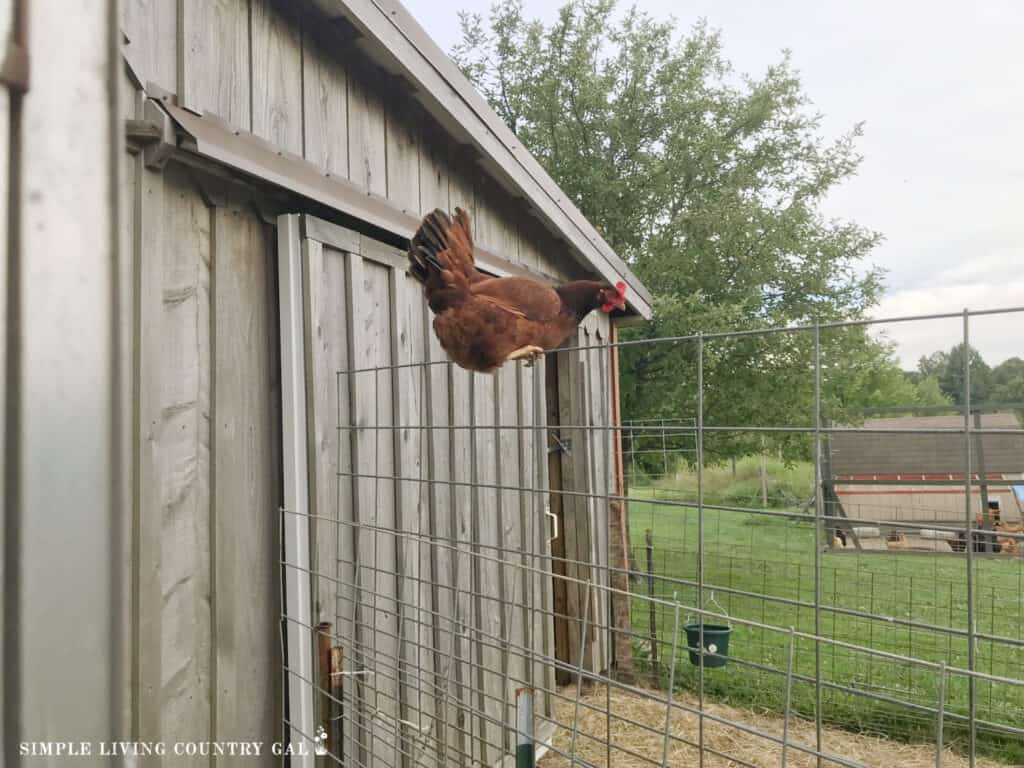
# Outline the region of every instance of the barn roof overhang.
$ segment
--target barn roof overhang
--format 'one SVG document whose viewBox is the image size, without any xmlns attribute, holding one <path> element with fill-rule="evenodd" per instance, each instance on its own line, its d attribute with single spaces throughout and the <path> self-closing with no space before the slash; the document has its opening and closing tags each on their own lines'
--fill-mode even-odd
<svg viewBox="0 0 1024 768">
<path fill-rule="evenodd" d="M 397 0 L 312 0 L 320 12 L 332 18 L 343 17 L 358 33 L 354 43 L 380 67 L 407 82 L 413 91 L 412 95 L 448 133 L 475 149 L 488 173 L 512 194 L 524 199 L 531 211 L 554 235 L 567 243 L 574 258 L 584 267 L 612 283 L 622 279 L 627 285 L 628 304 L 641 318 L 650 319 L 652 309 L 650 292 L 524 146 L 455 65 Z"/>
</svg>

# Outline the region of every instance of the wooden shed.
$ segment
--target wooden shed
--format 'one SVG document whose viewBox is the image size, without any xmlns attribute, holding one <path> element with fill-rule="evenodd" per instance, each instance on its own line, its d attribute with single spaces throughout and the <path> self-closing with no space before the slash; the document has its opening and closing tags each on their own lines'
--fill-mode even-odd
<svg viewBox="0 0 1024 768">
<path fill-rule="evenodd" d="M 1004 522 L 1019 523 L 1022 512 L 1012 489 L 1024 476 L 1024 437 L 1015 432 L 1020 429 L 1020 420 L 1014 412 L 973 413 L 970 420 L 979 433 L 969 438 L 964 435 L 964 415 L 922 415 L 872 418 L 864 420 L 865 431 L 838 432 L 829 438 L 829 461 L 823 472 L 831 482 L 843 513 L 858 520 L 897 523 L 961 523 L 965 520 L 968 439 L 971 447 L 971 506 L 978 517 L 986 501 L 999 501 Z"/>
<path fill-rule="evenodd" d="M 55 456 L 81 460 L 89 451 L 110 471 L 94 508 L 114 509 L 104 529 L 114 557 L 108 610 L 113 728 L 126 739 L 176 741 L 273 740 L 285 724 L 310 739 L 313 626 L 322 621 L 369 682 L 381 706 L 361 711 L 347 748 L 376 754 L 380 765 L 409 765 L 410 733 L 429 719 L 431 764 L 498 763 L 507 751 L 511 681 L 552 672 L 479 638 L 520 632 L 514 644 L 590 669 L 608 669 L 612 654 L 604 634 L 575 631 L 587 599 L 582 583 L 607 579 L 609 511 L 598 495 L 614 492 L 614 322 L 650 315 L 649 293 L 417 23 L 393 0 L 125 0 L 66 7 L 16 0 L 11 22 L 38 10 L 40 27 L 56 17 L 66 36 L 44 65 L 44 36 L 19 39 L 22 49 L 40 48 L 39 66 L 83 85 L 67 95 L 43 73 L 0 115 L 15 136 L 41 130 L 38 141 L 4 143 L 30 171 L 6 206 L 12 221 L 28 222 L 30 183 L 52 183 L 87 221 L 48 244 L 90 254 L 104 313 L 88 314 L 88 305 L 63 305 L 64 327 L 105 332 L 96 400 L 107 404 L 99 442 L 55 446 Z M 404 246 L 424 210 L 462 206 L 472 214 L 480 267 L 497 275 L 527 274 L 551 281 L 597 276 L 626 282 L 630 304 L 622 318 L 591 315 L 576 342 L 537 367 L 507 366 L 496 376 L 479 376 L 449 366 L 430 329 L 430 317 L 417 284 L 405 275 Z M 18 270 L 12 317 L 23 318 L 26 297 L 64 287 L 49 297 L 56 304 L 75 284 L 56 270 Z M 526 628 L 496 608 L 519 600 L 554 601 L 552 620 Z M 519 582 L 502 567 L 502 557 L 533 558 L 572 577 Z M 465 658 L 461 697 L 440 701 L 423 679 L 435 686 L 445 657 Z M 28 264 L 48 242 L 33 233 L 14 239 L 11 264 Z M 72 120 L 92 131 L 66 149 L 55 121 Z M 481 548 L 505 554 L 459 567 L 460 553 Z M 44 475 L 10 470 L 22 492 Z M 595 604 L 593 622 L 607 624 L 609 606 Z M 30 407 L 19 387 L 8 413 Z M 551 545 L 545 507 L 560 520 Z M 373 616 L 356 609 L 372 588 Z M 450 541 L 449 548 L 412 546 L 418 540 Z M 441 620 L 455 611 L 470 633 Z"/>
</svg>

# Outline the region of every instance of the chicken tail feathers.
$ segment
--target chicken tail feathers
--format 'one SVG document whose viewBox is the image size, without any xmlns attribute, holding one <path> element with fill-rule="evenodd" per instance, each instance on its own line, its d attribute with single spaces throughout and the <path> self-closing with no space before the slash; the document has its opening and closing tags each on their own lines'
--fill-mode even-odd
<svg viewBox="0 0 1024 768">
<path fill-rule="evenodd" d="M 410 273 L 426 286 L 430 287 L 432 277 L 437 278 L 441 272 L 450 271 L 458 274 L 470 284 L 484 278 L 475 268 L 470 220 L 468 215 L 462 208 L 456 208 L 454 221 L 442 210 L 436 209 L 424 217 L 409 246 Z M 451 281 L 443 280 L 445 284 Z"/>
</svg>

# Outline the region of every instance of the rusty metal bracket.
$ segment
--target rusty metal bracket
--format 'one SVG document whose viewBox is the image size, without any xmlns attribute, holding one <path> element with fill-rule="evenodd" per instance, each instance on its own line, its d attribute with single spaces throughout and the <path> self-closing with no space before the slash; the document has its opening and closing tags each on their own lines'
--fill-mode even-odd
<svg viewBox="0 0 1024 768">
<path fill-rule="evenodd" d="M 0 82 L 16 93 L 26 93 L 29 89 L 30 62 L 27 49 L 15 42 L 10 42 L 0 66 Z"/>
</svg>

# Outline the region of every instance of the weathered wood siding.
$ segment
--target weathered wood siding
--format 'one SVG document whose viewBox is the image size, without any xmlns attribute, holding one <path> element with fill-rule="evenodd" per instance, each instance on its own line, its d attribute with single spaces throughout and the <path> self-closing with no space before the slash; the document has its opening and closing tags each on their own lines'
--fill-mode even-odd
<svg viewBox="0 0 1024 768">
<path fill-rule="evenodd" d="M 126 375 L 135 394 L 128 445 L 133 456 L 134 507 L 127 535 L 134 551 L 129 577 L 131 689 L 128 697 L 132 735 L 143 740 L 271 740 L 280 728 L 280 689 L 278 621 L 278 542 L 281 469 L 274 232 L 256 213 L 247 192 L 171 162 L 162 172 L 145 168 L 142 153 L 127 156 L 122 193 L 124 220 L 122 239 L 130 256 L 126 264 L 126 347 L 133 350 Z"/>
<path fill-rule="evenodd" d="M 564 565 L 555 569 L 565 576 L 564 589 L 559 589 L 565 602 L 556 605 L 556 613 L 565 617 L 564 634 L 559 643 L 559 658 L 576 666 L 582 661 L 585 669 L 591 671 L 607 671 L 609 655 L 608 631 L 609 621 L 607 600 L 601 599 L 610 584 L 607 568 L 609 549 L 609 495 L 615 495 L 614 442 L 611 426 L 611 360 L 608 347 L 610 328 L 608 316 L 594 313 L 585 319 L 575 336 L 566 343 L 567 350 L 559 353 L 557 359 L 557 404 L 551 403 L 552 414 L 557 413 L 558 429 L 549 435 L 549 449 L 558 452 L 562 494 L 553 486 L 554 499 L 561 522 L 562 540 L 556 548 L 556 556 L 564 557 Z M 584 609 L 588 607 L 588 629 L 583 635 Z M 587 599 L 587 582 L 595 586 Z"/>
<path fill-rule="evenodd" d="M 475 759 L 491 765 L 510 752 L 515 690 L 548 675 L 542 662 L 528 663 L 531 644 L 537 657 L 550 653 L 551 620 L 543 612 L 550 596 L 542 494 L 519 489 L 543 487 L 545 454 L 538 454 L 535 430 L 520 427 L 543 427 L 544 410 L 535 410 L 535 378 L 542 370 L 510 365 L 495 376 L 471 375 L 449 364 L 429 328 L 431 317 L 419 285 L 405 274 L 404 255 L 356 233 L 306 217 L 303 221 L 309 388 L 308 415 L 311 438 L 317 620 L 330 622 L 354 670 L 374 673 L 353 678 L 351 724 L 345 754 L 370 764 L 402 764 L 402 753 L 415 753 L 421 765 L 467 765 Z M 549 712 L 550 702 L 541 700 L 537 711 Z"/>
<path fill-rule="evenodd" d="M 368 62 L 337 25 L 300 4 L 287 5 L 277 0 L 180 0 L 180 14 L 175 14 L 173 0 L 124 0 L 123 25 L 129 42 L 124 49 L 140 79 L 176 95 L 179 103 L 196 112 L 207 113 L 266 140 L 284 153 L 301 157 L 327 174 L 345 177 L 362 188 L 417 216 L 433 206 L 448 208 L 459 204 L 471 211 L 480 245 L 508 260 L 557 277 L 579 276 L 579 269 L 527 211 L 479 168 L 467 148 L 455 145 L 400 84 Z"/>
<path fill-rule="evenodd" d="M 545 494 L 515 489 L 548 487 L 543 363 L 531 370 L 518 365 L 484 378 L 445 364 L 420 287 L 406 276 L 403 254 L 355 232 L 305 216 L 303 247 L 314 619 L 329 622 L 350 666 L 375 673 L 349 680 L 346 696 L 359 703 L 346 731 L 345 754 L 363 765 L 398 766 L 415 753 L 421 765 L 491 764 L 510 752 L 515 688 L 534 680 L 553 688 L 552 601 Z M 132 731 L 139 739 L 274 739 L 281 730 L 280 662 L 277 636 L 280 457 L 274 231 L 256 211 L 273 209 L 262 196 L 206 174 L 199 159 L 150 170 L 143 151 L 130 155 L 124 183 L 125 241 L 131 243 L 132 384 L 137 394 L 131 440 L 135 455 L 132 579 Z M 401 85 L 371 66 L 337 26 L 272 0 L 124 0 L 125 55 L 137 80 L 175 94 L 179 104 L 221 120 L 415 215 L 434 207 L 469 209 L 479 244 L 509 261 L 561 279 L 579 276 L 579 269 L 526 208 L 496 185 L 472 156 L 425 116 Z M 602 582 L 606 534 L 602 502 L 575 497 L 570 534 L 580 576 Z M 566 424 L 606 418 L 607 371 L 583 371 L 581 353 L 569 353 Z M 584 430 L 581 454 L 564 475 L 573 490 L 606 492 L 603 444 Z M 586 665 L 604 668 L 604 605 L 594 604 Z M 143 94 L 125 74 L 124 116 L 144 118 Z M 593 318 L 580 343 L 607 340 L 607 317 Z M 538 715 L 551 714 L 551 701 L 537 702 Z"/>
</svg>

